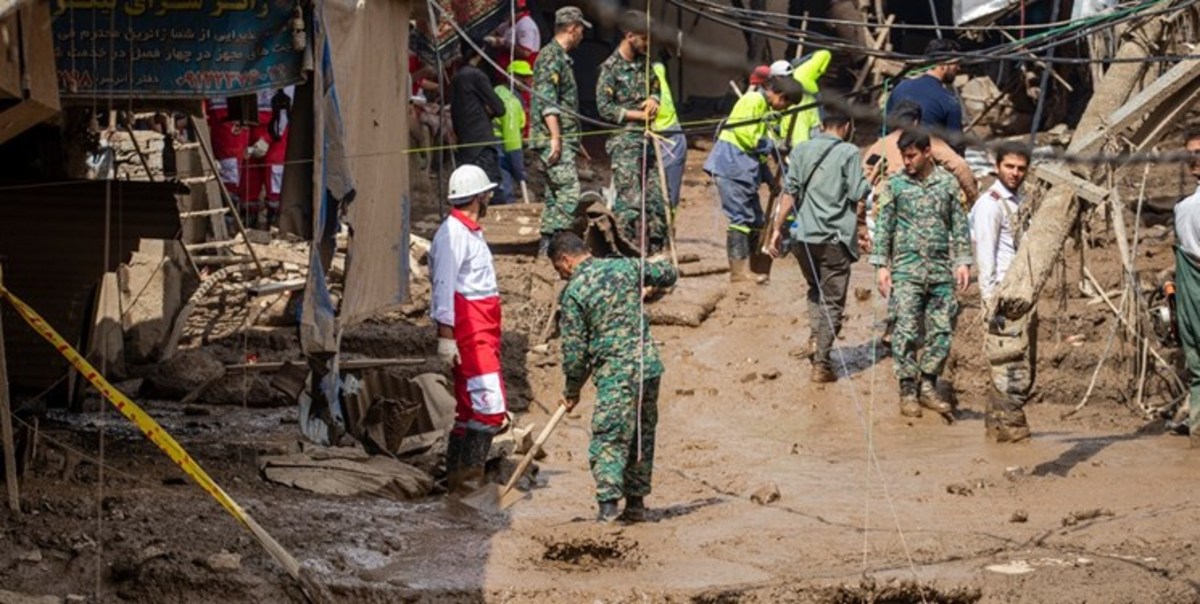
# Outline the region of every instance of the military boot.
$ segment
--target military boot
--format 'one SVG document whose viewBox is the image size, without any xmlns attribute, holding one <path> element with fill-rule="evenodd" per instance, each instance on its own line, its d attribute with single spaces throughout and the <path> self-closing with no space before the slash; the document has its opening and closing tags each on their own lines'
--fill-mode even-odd
<svg viewBox="0 0 1200 604">
<path fill-rule="evenodd" d="M 639 523 L 645 521 L 646 509 L 643 497 L 639 496 L 627 496 L 624 510 L 621 514 L 619 519 L 628 523 Z"/>
<path fill-rule="evenodd" d="M 901 415 L 907 417 L 918 418 L 922 416 L 921 408 L 919 400 L 918 386 L 915 379 L 903 379 L 900 383 L 900 411 Z"/>
<path fill-rule="evenodd" d="M 920 383 L 919 396 L 919 401 L 920 405 L 943 415 L 947 415 L 951 413 L 953 409 L 949 402 L 946 401 L 938 391 L 936 387 L 937 380 L 936 376 L 923 376 Z"/>
<path fill-rule="evenodd" d="M 832 383 L 837 381 L 838 377 L 837 373 L 829 366 L 823 363 L 813 363 L 810 378 L 811 383 Z"/>
<path fill-rule="evenodd" d="M 617 520 L 620 514 L 617 500 L 599 501 L 599 509 L 596 521 L 601 524 L 610 524 Z"/>
</svg>

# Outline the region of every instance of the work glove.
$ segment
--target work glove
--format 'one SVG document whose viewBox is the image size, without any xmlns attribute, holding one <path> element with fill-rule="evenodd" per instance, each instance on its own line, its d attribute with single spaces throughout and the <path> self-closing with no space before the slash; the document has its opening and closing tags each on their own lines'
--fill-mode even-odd
<svg viewBox="0 0 1200 604">
<path fill-rule="evenodd" d="M 248 159 L 259 159 L 265 157 L 268 151 L 269 143 L 264 139 L 259 138 L 253 145 L 248 146 L 245 152 L 245 157 Z"/>
<path fill-rule="evenodd" d="M 457 344 L 454 339 L 446 338 L 438 338 L 438 355 L 441 361 L 450 368 L 456 367 L 460 364 L 461 358 Z"/>
</svg>

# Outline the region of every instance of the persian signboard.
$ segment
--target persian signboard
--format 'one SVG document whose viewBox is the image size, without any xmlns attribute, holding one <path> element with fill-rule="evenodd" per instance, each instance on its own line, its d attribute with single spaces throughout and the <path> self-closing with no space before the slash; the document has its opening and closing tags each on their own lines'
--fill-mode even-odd
<svg viewBox="0 0 1200 604">
<path fill-rule="evenodd" d="M 166 98 L 197 98 L 240 95 L 300 82 L 301 53 L 293 45 L 294 0 L 53 0 L 53 28 L 60 93 L 65 97 Z"/>
</svg>

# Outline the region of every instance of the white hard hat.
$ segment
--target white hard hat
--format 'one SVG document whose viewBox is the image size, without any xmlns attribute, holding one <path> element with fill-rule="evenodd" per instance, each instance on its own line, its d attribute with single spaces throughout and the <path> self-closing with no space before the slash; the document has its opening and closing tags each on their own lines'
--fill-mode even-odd
<svg viewBox="0 0 1200 604">
<path fill-rule="evenodd" d="M 790 63 L 786 60 L 781 59 L 774 62 L 770 65 L 769 70 L 771 76 L 788 76 L 792 74 L 794 69 Z"/>
<path fill-rule="evenodd" d="M 465 164 L 458 167 L 451 175 L 449 181 L 449 193 L 448 198 L 452 203 L 458 201 L 464 204 L 476 196 L 496 188 L 497 184 L 490 181 L 483 169 L 475 165 Z"/>
</svg>

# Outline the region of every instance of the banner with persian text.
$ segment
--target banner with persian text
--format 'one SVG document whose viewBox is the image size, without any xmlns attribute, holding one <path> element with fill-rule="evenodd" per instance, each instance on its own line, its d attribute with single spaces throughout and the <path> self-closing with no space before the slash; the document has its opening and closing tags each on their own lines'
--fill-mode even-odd
<svg viewBox="0 0 1200 604">
<path fill-rule="evenodd" d="M 200 98 L 241 95 L 300 82 L 302 53 L 294 49 L 291 23 L 297 0 L 52 0 L 56 62 L 60 91 L 63 97 L 174 98 Z"/>
</svg>

